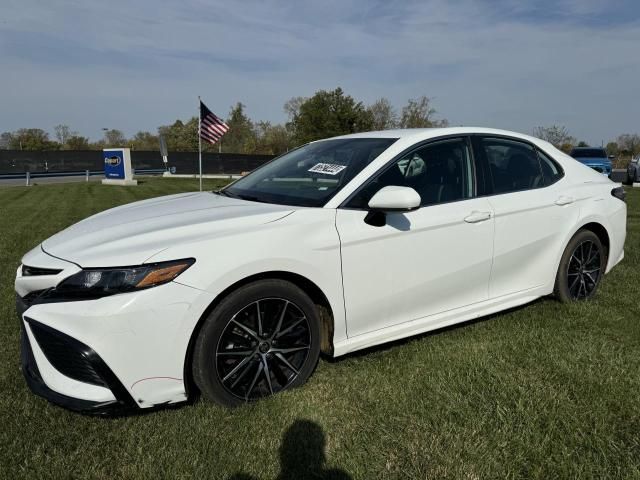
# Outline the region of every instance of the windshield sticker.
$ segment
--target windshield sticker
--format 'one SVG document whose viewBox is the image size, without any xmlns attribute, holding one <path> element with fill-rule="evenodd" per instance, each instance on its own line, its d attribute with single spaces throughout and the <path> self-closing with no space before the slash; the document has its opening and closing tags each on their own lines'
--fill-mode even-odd
<svg viewBox="0 0 640 480">
<path fill-rule="evenodd" d="M 336 175 L 340 172 L 346 168 L 346 166 L 337 164 L 322 163 L 318 163 L 308 170 L 310 172 L 325 174 L 332 175 Z"/>
</svg>

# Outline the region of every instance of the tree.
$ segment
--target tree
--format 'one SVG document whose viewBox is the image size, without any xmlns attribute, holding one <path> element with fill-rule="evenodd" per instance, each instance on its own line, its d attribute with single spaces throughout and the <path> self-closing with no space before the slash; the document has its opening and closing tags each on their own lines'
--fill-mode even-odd
<svg viewBox="0 0 640 480">
<path fill-rule="evenodd" d="M 627 155 L 631 157 L 635 157 L 640 151 L 640 135 L 636 134 L 622 134 L 617 138 L 616 142 L 620 153 Z"/>
<path fill-rule="evenodd" d="M 71 131 L 69 126 L 63 124 L 59 124 L 54 127 L 55 136 L 58 142 L 63 146 L 64 146 L 69 138 L 73 136 L 78 136 L 78 132 Z"/>
<path fill-rule="evenodd" d="M 21 128 L 12 133 L 9 145 L 9 149 L 22 150 L 57 150 L 60 146 L 58 143 L 50 141 L 48 133 L 42 129 L 34 128 Z"/>
<path fill-rule="evenodd" d="M 77 135 L 74 135 L 67 138 L 63 148 L 66 150 L 87 150 L 91 148 L 89 142 L 89 138 Z"/>
<path fill-rule="evenodd" d="M 416 99 L 409 99 L 407 105 L 403 107 L 399 124 L 401 128 L 419 128 L 440 127 L 444 127 L 448 125 L 447 119 L 437 120 L 433 118 L 437 111 L 434 107 L 433 109 L 431 98 L 425 96 L 421 96 Z"/>
<path fill-rule="evenodd" d="M 297 96 L 291 98 L 284 104 L 283 109 L 287 116 L 289 122 L 292 122 L 295 117 L 299 114 L 300 108 L 303 103 L 308 100 L 308 97 Z"/>
<path fill-rule="evenodd" d="M 380 98 L 367 108 L 372 117 L 372 128 L 375 130 L 384 130 L 396 128 L 398 123 L 397 116 L 395 110 L 387 98 Z"/>
<path fill-rule="evenodd" d="M 573 146 L 576 142 L 576 139 L 570 135 L 566 127 L 557 125 L 553 125 L 549 127 L 536 127 L 533 131 L 533 136 L 537 137 L 550 143 L 556 147 L 566 152 L 570 151 Z"/>
<path fill-rule="evenodd" d="M 254 153 L 277 155 L 287 152 L 292 146 L 292 139 L 290 131 L 283 125 L 273 125 L 269 122 L 260 121 L 256 124 L 257 146 Z"/>
<path fill-rule="evenodd" d="M 12 142 L 13 136 L 14 135 L 10 132 L 3 132 L 0 136 L 0 149 L 9 149 Z"/>
<path fill-rule="evenodd" d="M 115 147 L 121 147 L 126 145 L 127 141 L 125 137 L 123 132 L 117 129 L 110 129 L 105 131 L 104 136 L 104 144 L 106 148 Z"/>
<path fill-rule="evenodd" d="M 158 136 L 146 131 L 138 131 L 130 141 L 130 143 L 135 150 L 159 150 L 159 138 Z"/>
<path fill-rule="evenodd" d="M 580 141 L 579 143 L 578 141 L 577 147 L 589 147 L 589 144 L 588 143 L 584 141 Z"/>
<path fill-rule="evenodd" d="M 619 153 L 619 150 L 617 142 L 613 141 L 608 143 L 607 142 L 606 149 L 607 153 L 610 155 L 616 156 L 617 157 Z"/>
<path fill-rule="evenodd" d="M 299 144 L 323 138 L 357 132 L 370 130 L 374 122 L 371 113 L 367 111 L 361 102 L 356 102 L 350 95 L 345 95 L 342 89 L 338 87 L 332 91 L 319 90 L 310 98 L 301 103 L 297 114 L 292 118 L 291 125 L 295 137 L 295 141 Z"/>
<path fill-rule="evenodd" d="M 239 102 L 231 108 L 226 123 L 229 127 L 229 131 L 222 137 L 222 148 L 224 152 L 239 153 L 253 153 L 257 145 L 257 137 L 253 123 L 245 113 L 245 105 Z"/>
<path fill-rule="evenodd" d="M 198 117 L 191 117 L 185 124 L 180 120 L 176 120 L 172 125 L 166 126 L 162 126 L 158 128 L 158 133 L 164 136 L 167 143 L 168 150 L 173 151 L 198 151 Z M 207 145 L 205 141 L 203 147 Z"/>
</svg>

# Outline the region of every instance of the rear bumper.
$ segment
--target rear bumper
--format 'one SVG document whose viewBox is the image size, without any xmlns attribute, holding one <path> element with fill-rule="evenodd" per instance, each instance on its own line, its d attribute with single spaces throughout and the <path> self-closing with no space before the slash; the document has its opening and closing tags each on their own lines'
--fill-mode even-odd
<svg viewBox="0 0 640 480">
<path fill-rule="evenodd" d="M 609 234 L 610 238 L 610 247 L 608 264 L 606 270 L 606 274 L 616 265 L 624 259 L 624 246 L 626 238 L 627 211 L 627 207 L 625 203 L 616 201 L 617 202 L 612 202 L 618 207 L 610 216 Z"/>
</svg>

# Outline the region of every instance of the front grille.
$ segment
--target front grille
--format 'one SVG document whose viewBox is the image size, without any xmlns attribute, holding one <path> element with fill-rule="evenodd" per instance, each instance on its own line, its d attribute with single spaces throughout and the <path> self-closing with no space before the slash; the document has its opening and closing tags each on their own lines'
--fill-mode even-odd
<svg viewBox="0 0 640 480">
<path fill-rule="evenodd" d="M 108 388 L 107 384 L 95 370 L 90 359 L 90 355 L 94 352 L 83 344 L 63 334 L 36 322 L 29 322 L 32 332 L 35 337 L 40 348 L 48 360 L 54 368 L 64 375 L 78 381 Z"/>
<path fill-rule="evenodd" d="M 22 267 L 22 276 L 37 276 L 52 275 L 56 275 L 62 271 L 61 269 L 54 269 L 35 267 L 24 265 Z"/>
</svg>

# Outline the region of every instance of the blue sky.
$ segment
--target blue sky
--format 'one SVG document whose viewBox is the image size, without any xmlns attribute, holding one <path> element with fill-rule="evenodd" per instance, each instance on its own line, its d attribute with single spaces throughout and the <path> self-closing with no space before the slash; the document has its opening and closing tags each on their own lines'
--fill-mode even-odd
<svg viewBox="0 0 640 480">
<path fill-rule="evenodd" d="M 564 124 L 575 137 L 594 143 L 606 142 L 621 133 L 640 133 L 640 2 L 636 0 L 550 0 L 521 2 L 514 0 L 404 1 L 328 0 L 317 2 L 183 0 L 179 2 L 143 0 L 136 1 L 4 0 L 0 22 L 0 131 L 32 126 L 52 131 L 53 126 L 62 122 L 94 140 L 101 136 L 101 127 L 120 128 L 128 135 L 197 114 L 197 95 L 201 95 L 212 110 L 224 117 L 232 104 L 241 100 L 254 120 L 284 121 L 283 103 L 292 96 L 309 96 L 317 90 L 339 87 L 368 104 L 384 96 L 399 108 L 410 98 L 425 95 L 432 97 L 438 111 L 454 125 L 473 125 L 503 128 L 529 133 L 537 125 Z"/>
</svg>

